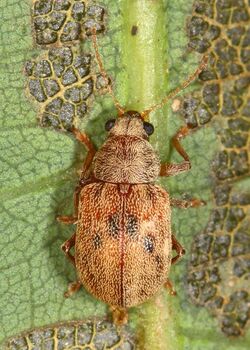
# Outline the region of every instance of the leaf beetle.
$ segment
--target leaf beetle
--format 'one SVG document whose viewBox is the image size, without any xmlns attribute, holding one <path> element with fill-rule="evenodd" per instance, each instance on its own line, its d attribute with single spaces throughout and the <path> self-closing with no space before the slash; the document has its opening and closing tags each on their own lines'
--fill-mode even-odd
<svg viewBox="0 0 250 350">
<path fill-rule="evenodd" d="M 204 205 L 203 201 L 195 199 L 189 201 L 171 198 L 166 190 L 154 183 L 158 176 L 173 176 L 190 169 L 190 159 L 180 143 L 181 139 L 189 134 L 190 130 L 188 126 L 181 127 L 172 139 L 172 145 L 184 159 L 180 164 L 162 163 L 149 141 L 149 137 L 154 131 L 154 127 L 146 119 L 150 112 L 161 107 L 193 81 L 208 63 L 206 55 L 196 70 L 182 85 L 173 91 L 159 103 L 142 112 L 123 109 L 115 97 L 110 84 L 107 85 L 118 112 L 118 117 L 107 121 L 105 125 L 108 136 L 101 148 L 97 151 L 87 135 L 76 129 L 71 130 L 77 139 L 84 144 L 88 151 L 82 170 L 80 180 L 74 194 L 75 210 L 74 216 L 61 216 L 57 219 L 66 224 L 77 224 L 76 233 L 62 245 L 62 249 L 76 268 L 78 280 L 70 285 L 65 295 L 69 296 L 83 285 L 93 295 L 111 306 L 114 322 L 119 325 L 127 322 L 127 308 L 143 303 L 155 294 L 164 285 L 171 288 L 171 294 L 175 293 L 168 278 L 170 266 L 176 262 L 185 252 L 171 230 L 171 205 L 184 208 Z M 95 31 L 92 35 L 97 62 L 102 75 L 108 83 L 109 79 L 103 67 L 96 41 Z M 176 255 L 172 258 L 172 250 L 176 250 Z M 74 255 L 69 251 L 75 246 Z"/>
</svg>

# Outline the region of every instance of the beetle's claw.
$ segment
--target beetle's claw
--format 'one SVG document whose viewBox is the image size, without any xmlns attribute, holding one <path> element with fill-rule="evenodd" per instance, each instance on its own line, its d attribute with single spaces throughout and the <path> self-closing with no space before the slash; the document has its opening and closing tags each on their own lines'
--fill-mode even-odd
<svg viewBox="0 0 250 350">
<path fill-rule="evenodd" d="M 71 297 L 74 293 L 75 293 L 81 288 L 81 284 L 80 281 L 76 281 L 71 283 L 68 285 L 68 290 L 64 293 L 64 297 L 67 298 Z"/>
</svg>

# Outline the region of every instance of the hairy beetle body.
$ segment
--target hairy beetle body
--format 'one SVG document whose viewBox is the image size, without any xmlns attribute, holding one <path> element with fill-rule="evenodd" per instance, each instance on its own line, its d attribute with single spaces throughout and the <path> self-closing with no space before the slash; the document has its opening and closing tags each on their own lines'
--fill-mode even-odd
<svg viewBox="0 0 250 350">
<path fill-rule="evenodd" d="M 129 184 L 150 183 L 156 180 L 159 174 L 160 168 L 160 161 L 153 148 L 147 140 L 137 136 L 119 135 L 121 136 L 113 136 L 108 139 L 97 153 L 94 162 L 94 167 L 93 172 L 96 179 L 101 180 L 105 182 Z"/>
<path fill-rule="evenodd" d="M 152 184 L 113 184 L 100 181 L 89 184 L 82 189 L 80 197 L 79 215 L 76 236 L 75 255 L 76 267 L 79 279 L 88 291 L 103 301 L 114 306 L 127 307 L 133 306 L 143 302 L 156 293 L 166 280 L 170 266 L 172 246 L 170 218 L 170 203 L 168 193 L 161 188 Z"/>
</svg>

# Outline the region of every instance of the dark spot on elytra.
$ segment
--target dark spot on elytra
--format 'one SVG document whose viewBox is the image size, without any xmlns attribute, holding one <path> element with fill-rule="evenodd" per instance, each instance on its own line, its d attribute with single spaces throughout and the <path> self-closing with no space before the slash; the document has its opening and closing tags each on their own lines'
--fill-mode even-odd
<svg viewBox="0 0 250 350">
<path fill-rule="evenodd" d="M 149 253 L 152 253 L 154 250 L 154 245 L 153 238 L 149 236 L 148 236 L 144 238 L 144 250 Z"/>
<path fill-rule="evenodd" d="M 114 238 L 118 238 L 119 232 L 120 231 L 119 224 L 119 216 L 116 214 L 112 214 L 108 219 L 108 224 L 109 234 Z"/>
<path fill-rule="evenodd" d="M 97 232 L 96 235 L 94 237 L 93 241 L 95 249 L 101 248 L 100 247 L 102 244 L 101 238 L 99 234 Z"/>
<path fill-rule="evenodd" d="M 158 254 L 155 258 L 155 260 L 157 264 L 157 269 L 162 270 L 163 268 L 163 260 Z"/>
<path fill-rule="evenodd" d="M 133 238 L 138 233 L 139 227 L 138 221 L 137 217 L 133 215 L 129 215 L 128 217 L 126 226 L 127 232 L 128 235 Z"/>
</svg>

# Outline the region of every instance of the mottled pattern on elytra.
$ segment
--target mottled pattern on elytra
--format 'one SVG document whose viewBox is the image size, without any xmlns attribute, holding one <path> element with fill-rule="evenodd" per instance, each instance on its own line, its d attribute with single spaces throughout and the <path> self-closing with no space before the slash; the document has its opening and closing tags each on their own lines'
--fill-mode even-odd
<svg viewBox="0 0 250 350">
<path fill-rule="evenodd" d="M 147 183 L 155 181 L 159 174 L 160 170 L 160 161 L 153 148 L 148 141 L 140 137 L 125 135 L 123 136 L 114 136 L 108 139 L 100 149 L 95 157 L 94 166 L 94 174 L 97 179 L 107 182 L 118 183 L 130 183 L 134 184 L 139 183 Z"/>
<path fill-rule="evenodd" d="M 76 265 L 79 278 L 88 291 L 106 303 L 119 306 L 129 307 L 143 302 L 156 293 L 166 280 L 170 265 L 172 248 L 170 222 L 170 206 L 168 193 L 158 186 L 147 184 L 122 186 L 123 185 L 98 182 L 83 187 L 81 194 L 75 251 Z"/>
</svg>

